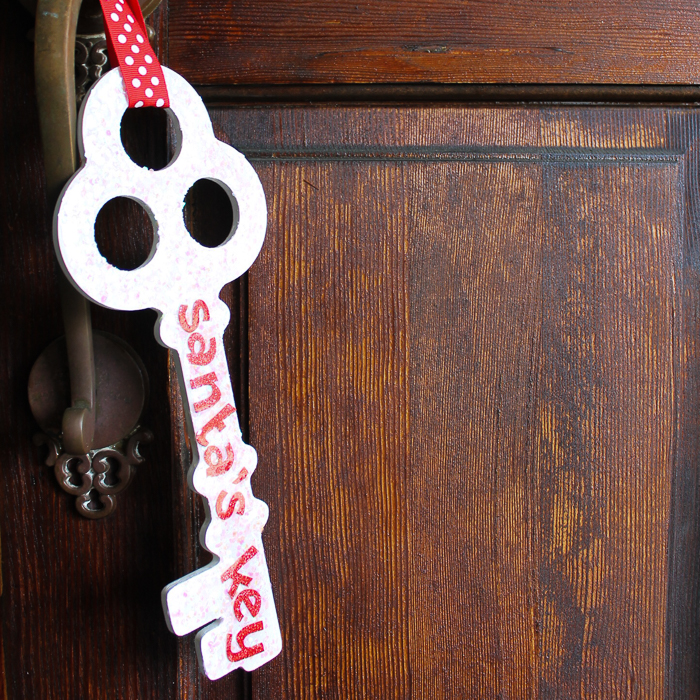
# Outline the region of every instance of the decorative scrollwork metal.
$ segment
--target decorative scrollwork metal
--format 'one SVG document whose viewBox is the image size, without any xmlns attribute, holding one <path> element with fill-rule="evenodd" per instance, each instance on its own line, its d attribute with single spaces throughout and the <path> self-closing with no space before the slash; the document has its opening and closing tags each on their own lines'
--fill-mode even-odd
<svg viewBox="0 0 700 700">
<path fill-rule="evenodd" d="M 87 35 L 78 34 L 76 38 L 75 51 L 75 78 L 76 102 L 79 107 L 92 85 L 98 80 L 110 69 L 110 65 L 105 34 Z M 149 41 L 153 39 L 155 33 L 152 27 L 147 26 Z"/>
<path fill-rule="evenodd" d="M 151 431 L 136 427 L 129 437 L 109 447 L 98 449 L 83 455 L 72 455 L 63 453 L 60 439 L 56 436 L 43 433 L 35 434 L 34 441 L 37 446 L 47 445 L 50 451 L 44 463 L 54 468 L 54 473 L 61 488 L 68 493 L 76 496 L 76 508 L 82 516 L 92 519 L 98 519 L 110 515 L 116 507 L 115 496 L 128 486 L 134 475 L 134 467 L 145 461 L 139 451 L 140 445 L 151 442 L 153 438 Z"/>
<path fill-rule="evenodd" d="M 80 105 L 88 90 L 103 74 L 109 70 L 109 63 L 106 39 L 104 33 L 93 36 L 77 36 L 75 48 L 75 76 L 76 98 L 77 104 Z"/>
</svg>

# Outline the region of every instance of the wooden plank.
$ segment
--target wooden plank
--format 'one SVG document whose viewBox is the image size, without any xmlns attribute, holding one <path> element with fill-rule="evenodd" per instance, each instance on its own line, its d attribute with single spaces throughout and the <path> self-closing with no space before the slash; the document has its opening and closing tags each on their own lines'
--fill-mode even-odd
<svg viewBox="0 0 700 700">
<path fill-rule="evenodd" d="M 264 170 L 268 192 L 277 192 L 271 204 L 271 218 L 282 235 L 273 237 L 258 265 L 266 274 L 256 276 L 251 309 L 251 382 L 255 405 L 251 441 L 260 453 L 256 492 L 271 505 L 271 519 L 266 531 L 266 547 L 272 547 L 271 572 L 275 583 L 287 581 L 289 585 L 275 587 L 277 603 L 288 641 L 285 656 L 269 664 L 276 671 L 255 675 L 254 697 L 324 697 L 349 683 L 366 697 L 407 696 L 407 605 L 401 589 L 408 576 L 406 500 L 408 435 L 405 249 L 403 223 L 399 210 L 390 214 L 383 206 L 357 208 L 357 187 L 363 187 L 364 173 L 360 168 L 339 181 L 332 165 L 312 163 Z M 397 202 L 404 185 L 400 171 L 374 165 L 372 182 L 365 182 L 368 201 L 380 202 L 384 195 Z M 305 221 L 326 221 L 331 227 L 321 235 L 309 236 Z M 292 333 L 288 337 L 268 315 L 272 308 Z M 287 396 L 290 410 L 280 406 L 269 412 L 282 395 Z M 260 422 L 261 411 L 269 411 L 264 429 Z M 292 340 L 302 335 L 308 339 L 302 346 Z M 271 305 L 257 303 L 261 293 Z M 309 292 L 321 303 L 312 303 Z"/>
<path fill-rule="evenodd" d="M 363 83 L 523 83 L 700 84 L 700 18 L 691 0 L 625 3 L 614 0 L 579 0 L 574 3 L 520 0 L 493 2 L 478 0 L 371 0 L 361 3 L 328 3 L 317 0 L 291 0 L 287 2 L 240 0 L 213 5 L 205 0 L 182 0 L 168 4 L 167 64 L 199 85 Z"/>
<path fill-rule="evenodd" d="M 538 483 L 528 483 L 534 448 L 531 435 L 537 392 L 533 384 L 538 371 L 542 317 L 542 169 L 539 165 L 439 163 L 417 168 L 410 193 L 415 232 L 411 260 L 411 489 L 412 570 L 409 587 L 411 602 L 411 664 L 415 697 L 430 693 L 435 697 L 527 697 L 532 690 L 537 663 L 533 579 L 538 517 L 532 511 Z M 488 199 L 470 196 L 470 192 L 489 192 Z"/>
<path fill-rule="evenodd" d="M 261 455 L 254 488 L 272 509 L 265 541 L 285 638 L 283 656 L 253 675 L 253 697 L 494 697 L 687 698 L 700 692 L 698 673 L 689 661 L 700 649 L 696 615 L 700 576 L 694 555 L 700 524 L 697 502 L 698 418 L 691 414 L 698 377 L 696 267 L 695 116 L 686 109 L 510 108 L 280 108 L 214 110 L 215 128 L 254 158 L 270 200 L 270 228 L 263 254 L 250 273 L 251 442 Z"/>
</svg>

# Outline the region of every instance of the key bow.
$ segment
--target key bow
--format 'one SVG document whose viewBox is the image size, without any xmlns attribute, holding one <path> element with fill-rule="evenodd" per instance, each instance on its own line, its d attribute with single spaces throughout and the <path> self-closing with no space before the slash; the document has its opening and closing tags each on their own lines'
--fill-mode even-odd
<svg viewBox="0 0 700 700">
<path fill-rule="evenodd" d="M 84 163 L 65 188 L 57 207 L 54 233 L 59 259 L 65 271 L 78 289 L 98 304 L 124 310 L 155 308 L 164 312 L 174 298 L 198 297 L 198 290 L 223 286 L 244 273 L 256 259 L 264 240 L 266 224 L 265 196 L 257 174 L 242 154 L 216 138 L 206 108 L 192 86 L 174 71 L 163 68 L 171 99 L 170 113 L 178 134 L 177 152 L 171 163 L 161 170 L 153 171 L 135 164 L 124 150 L 120 137 L 121 121 L 128 104 L 118 68 L 109 72 L 95 84 L 85 100 L 79 127 L 80 148 Z M 130 197 L 146 208 L 154 227 L 154 245 L 148 260 L 135 270 L 120 270 L 109 263 L 101 254 L 95 241 L 94 224 L 101 207 L 115 197 Z M 214 179 L 229 193 L 238 210 L 238 219 L 226 241 L 216 248 L 206 248 L 193 239 L 185 227 L 182 210 L 187 192 L 198 179 Z"/>
</svg>

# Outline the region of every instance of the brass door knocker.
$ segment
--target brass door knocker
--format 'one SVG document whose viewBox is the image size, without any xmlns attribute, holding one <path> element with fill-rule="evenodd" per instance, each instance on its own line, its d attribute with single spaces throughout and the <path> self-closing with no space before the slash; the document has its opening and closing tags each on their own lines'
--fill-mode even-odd
<svg viewBox="0 0 700 700">
<path fill-rule="evenodd" d="M 143 362 L 126 343 L 108 333 L 93 333 L 89 302 L 60 274 L 60 292 L 65 335 L 47 347 L 37 360 L 30 374 L 28 394 L 31 410 L 43 432 L 35 437 L 35 443 L 49 446 L 46 464 L 53 467 L 61 488 L 76 497 L 76 508 L 81 515 L 93 519 L 108 516 L 115 508 L 114 496 L 128 485 L 133 475 L 133 467 L 143 461 L 138 446 L 153 439 L 151 433 L 139 425 L 148 392 L 148 380 Z M 89 88 L 108 67 L 101 8 L 97 0 L 39 0 L 34 8 L 29 0 L 21 0 L 36 16 L 35 41 L 35 76 L 49 200 L 53 204 L 78 165 L 76 123 L 78 107 Z M 151 14 L 161 0 L 147 0 L 143 4 L 144 15 Z"/>
</svg>

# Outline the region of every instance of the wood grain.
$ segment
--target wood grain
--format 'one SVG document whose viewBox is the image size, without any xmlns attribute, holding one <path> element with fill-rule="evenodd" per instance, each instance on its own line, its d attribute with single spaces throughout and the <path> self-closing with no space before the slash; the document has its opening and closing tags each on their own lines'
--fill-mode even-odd
<svg viewBox="0 0 700 700">
<path fill-rule="evenodd" d="M 329 3 L 318 0 L 291 0 L 281 3 L 270 0 L 229 0 L 213 5 L 205 0 L 169 0 L 168 64 L 192 82 L 200 85 L 380 83 L 499 83 L 700 84 L 699 59 L 700 20 L 695 4 L 687 0 L 625 3 L 614 0 L 580 0 L 573 2 L 506 0 L 497 3 L 486 0 L 370 0 L 360 3 Z"/>
<path fill-rule="evenodd" d="M 256 275 L 251 302 L 251 392 L 254 397 L 251 441 L 260 452 L 256 492 L 272 506 L 264 543 L 271 549 L 273 585 L 287 640 L 285 656 L 270 663 L 271 672 L 256 676 L 253 697 L 335 697 L 342 687 L 350 697 L 406 697 L 410 684 L 406 669 L 407 614 L 403 589 L 408 575 L 407 506 L 406 482 L 408 431 L 405 266 L 405 230 L 400 216 L 388 216 L 380 201 L 398 196 L 404 185 L 400 171 L 375 165 L 372 179 L 359 167 L 345 180 L 337 180 L 332 165 L 311 163 L 306 166 L 276 169 L 265 181 L 278 195 L 272 203 L 271 218 L 282 235 L 273 237 L 258 267 L 277 271 L 272 275 Z M 283 396 L 288 397 L 289 411 L 280 405 L 264 431 L 258 419 Z M 311 235 L 303 222 L 327 222 L 329 235 Z M 376 208 L 356 207 L 359 189 Z M 286 326 L 286 332 L 270 317 L 270 310 Z M 302 345 L 293 339 L 307 337 Z"/>
<path fill-rule="evenodd" d="M 0 253 L 6 332 L 0 335 L 0 393 L 5 397 L 0 448 L 0 529 L 4 588 L 0 605 L 6 698 L 244 699 L 399 698 L 700 698 L 700 479 L 698 117 L 686 107 L 408 106 L 400 100 L 460 99 L 459 83 L 510 83 L 514 100 L 527 83 L 663 84 L 677 91 L 624 93 L 691 99 L 697 77 L 698 13 L 687 3 L 413 3 L 322 6 L 310 0 L 281 4 L 170 2 L 154 18 L 165 60 L 224 105 L 236 86 L 252 86 L 248 100 L 263 100 L 280 85 L 277 99 L 303 100 L 298 84 L 339 87 L 314 99 L 374 100 L 379 93 L 361 87 L 394 85 L 395 106 L 215 108 L 217 134 L 249 154 L 264 181 L 271 214 L 267 243 L 250 276 L 222 292 L 234 313 L 225 341 L 239 412 L 261 459 L 252 487 L 272 509 L 264 540 L 286 645 L 281 656 L 263 669 L 212 683 L 199 674 L 192 638 L 177 640 L 164 628 L 159 588 L 209 561 L 197 538 L 205 512 L 185 481 L 190 459 L 172 361 L 152 337 L 153 315 L 95 311 L 95 326 L 119 333 L 139 352 L 149 370 L 153 392 L 144 421 L 157 438 L 113 518 L 100 524 L 81 520 L 30 442 L 35 427 L 26 402 L 26 379 L 33 360 L 61 330 L 31 75 L 30 19 L 8 0 L 2 0 L 8 22 L 0 28 L 0 78 L 5 90 L 0 112 Z M 112 220 L 105 234 L 110 250 L 130 261 L 142 251 L 141 229 Z M 168 155 L 161 138 L 146 125 L 151 156 Z M 470 99 L 494 99 L 478 87 Z"/>
<path fill-rule="evenodd" d="M 270 196 L 270 228 L 264 251 L 250 274 L 251 442 L 261 454 L 254 488 L 272 509 L 265 541 L 285 637 L 284 655 L 253 675 L 253 697 L 328 698 L 344 697 L 687 698 L 700 693 L 696 666 L 698 575 L 694 545 L 698 538 L 697 461 L 697 352 L 696 235 L 696 117 L 685 109 L 508 108 L 281 108 L 214 110 L 216 129 L 252 156 Z"/>
</svg>

